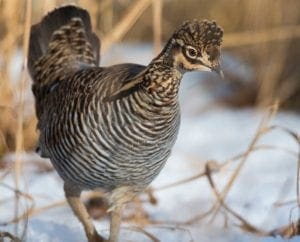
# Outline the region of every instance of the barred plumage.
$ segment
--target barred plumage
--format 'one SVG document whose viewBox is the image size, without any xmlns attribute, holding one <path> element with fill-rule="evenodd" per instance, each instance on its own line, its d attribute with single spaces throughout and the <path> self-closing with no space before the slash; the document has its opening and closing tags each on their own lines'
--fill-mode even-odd
<svg viewBox="0 0 300 242">
<path fill-rule="evenodd" d="M 143 190 L 160 172 L 170 154 L 178 132 L 180 120 L 180 111 L 178 101 L 178 91 L 182 75 L 187 71 L 202 69 L 217 70 L 219 66 L 220 46 L 223 32 L 214 22 L 202 21 L 187 22 L 179 27 L 160 54 L 147 66 L 132 64 L 122 64 L 109 67 L 97 67 L 99 60 L 99 45 L 97 37 L 92 32 L 88 12 L 75 6 L 67 6 L 55 10 L 46 16 L 41 23 L 32 27 L 30 40 L 29 69 L 34 82 L 33 91 L 35 96 L 39 131 L 40 129 L 39 149 L 43 157 L 50 158 L 55 168 L 64 181 L 67 199 L 75 213 L 84 225 L 89 241 L 101 241 L 102 239 L 93 228 L 79 199 L 82 190 L 100 188 L 110 193 L 112 220 L 110 241 L 116 241 L 118 233 L 118 214 L 123 203 L 128 201 L 137 193 Z"/>
</svg>

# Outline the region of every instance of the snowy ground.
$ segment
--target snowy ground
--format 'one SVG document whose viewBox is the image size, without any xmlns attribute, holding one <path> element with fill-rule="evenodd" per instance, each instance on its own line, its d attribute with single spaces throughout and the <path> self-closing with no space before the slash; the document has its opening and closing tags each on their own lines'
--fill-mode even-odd
<svg viewBox="0 0 300 242">
<path fill-rule="evenodd" d="M 243 241 L 287 241 L 279 237 L 260 237 L 246 232 L 235 226 L 240 222 L 229 216 L 227 227 L 224 227 L 224 213 L 220 212 L 214 221 L 210 223 L 211 216 L 190 225 L 172 225 L 166 222 L 184 222 L 207 211 L 215 201 L 215 197 L 205 177 L 161 191 L 155 189 L 202 172 L 206 161 L 213 160 L 221 164 L 246 150 L 254 136 L 260 121 L 265 112 L 250 109 L 244 110 L 234 110 L 209 104 L 213 102 L 212 96 L 195 84 L 206 76 L 193 73 L 185 76 L 181 91 L 182 122 L 179 136 L 172 155 L 163 171 L 152 184 L 158 203 L 154 205 L 147 203 L 143 205 L 151 220 L 160 221 L 167 221 L 162 225 L 146 225 L 145 229 L 163 242 L 208 241 L 230 241 L 234 242 Z M 263 136 L 258 144 L 272 145 L 287 148 L 295 153 L 287 152 L 281 149 L 256 151 L 251 154 L 229 193 L 225 201 L 227 205 L 256 227 L 268 231 L 289 224 L 291 209 L 295 207 L 295 202 L 278 208 L 274 203 L 295 200 L 296 196 L 297 144 L 290 136 L 283 132 L 273 131 Z M 26 229 L 27 233 L 25 237 L 27 241 L 59 242 L 66 241 L 85 241 L 84 231 L 79 223 L 74 217 L 68 206 L 64 205 L 48 210 L 30 218 Z M 30 154 L 25 156 L 25 168 L 22 177 L 22 190 L 30 194 L 34 199 L 36 207 L 46 206 L 64 198 L 61 179 L 53 172 L 40 174 L 32 167 L 26 166 L 28 161 L 39 158 Z M 150 60 L 151 48 L 146 46 L 137 50 L 129 46 L 126 51 L 118 46 L 112 49 L 109 56 L 103 58 L 104 63 L 112 63 L 112 60 L 146 63 Z M 7 221 L 13 217 L 14 205 L 8 198 L 12 198 L 13 193 L 7 188 L 0 186 L 0 223 Z M 279 112 L 271 122 L 288 128 L 299 134 L 300 130 L 300 116 L 292 113 Z M 217 189 L 221 192 L 236 167 L 237 161 L 231 163 L 213 176 Z M 128 228 L 132 225 L 124 222 L 121 233 L 121 241 L 152 241 L 141 233 Z M 103 219 L 95 222 L 97 230 L 104 235 L 108 235 L 108 219 Z M 14 234 L 14 225 L 0 226 L 0 231 L 9 231 Z M 13 186 L 13 175 L 9 175 L 1 182 Z M 22 200 L 20 209 L 26 209 L 29 203 Z M 293 221 L 297 219 L 296 209 L 292 214 Z M 300 241 L 299 235 L 288 241 Z M 24 226 L 21 222 L 20 227 L 21 233 Z M 12 159 L 8 157 L 8 162 Z M 0 172 L 0 177 L 4 174 Z"/>
</svg>

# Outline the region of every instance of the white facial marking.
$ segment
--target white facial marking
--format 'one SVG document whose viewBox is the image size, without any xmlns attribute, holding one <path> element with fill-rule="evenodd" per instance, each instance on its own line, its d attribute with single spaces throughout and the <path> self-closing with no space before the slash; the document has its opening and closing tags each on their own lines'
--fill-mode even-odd
<svg viewBox="0 0 300 242">
<path fill-rule="evenodd" d="M 202 57 L 200 57 L 196 58 L 200 61 L 202 61 L 203 64 L 209 66 L 211 66 L 211 61 L 209 61 L 209 56 L 205 51 L 203 54 L 202 52 Z"/>
<path fill-rule="evenodd" d="M 197 50 L 193 47 L 191 46 L 187 46 L 186 49 L 186 54 L 189 58 L 194 59 L 196 59 L 198 54 Z"/>
<path fill-rule="evenodd" d="M 180 46 L 184 46 L 184 41 L 180 39 L 176 39 L 176 41 Z"/>
<path fill-rule="evenodd" d="M 199 64 L 198 69 L 198 70 L 203 71 L 212 72 L 212 69 L 208 67 L 202 65 L 200 66 Z"/>
</svg>

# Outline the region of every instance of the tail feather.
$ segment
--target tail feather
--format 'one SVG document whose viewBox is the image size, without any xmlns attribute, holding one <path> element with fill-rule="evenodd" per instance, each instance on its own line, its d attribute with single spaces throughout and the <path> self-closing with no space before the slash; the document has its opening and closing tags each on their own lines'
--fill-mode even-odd
<svg viewBox="0 0 300 242">
<path fill-rule="evenodd" d="M 75 6 L 66 6 L 54 10 L 44 17 L 40 23 L 33 25 L 31 29 L 29 49 L 28 64 L 29 71 L 32 77 L 35 87 L 38 88 L 45 85 L 49 86 L 58 79 L 64 78 L 65 74 L 79 68 L 83 65 L 94 66 L 99 64 L 99 53 L 100 45 L 99 40 L 95 33 L 92 33 L 90 17 L 87 11 Z"/>
<path fill-rule="evenodd" d="M 99 66 L 99 55 L 100 43 L 98 37 L 92 31 L 91 26 L 90 17 L 87 11 L 75 6 L 66 6 L 54 10 L 44 17 L 41 22 L 31 27 L 28 61 L 28 68 L 33 81 L 32 90 L 35 97 L 35 101 L 36 113 L 39 120 L 42 116 L 44 111 L 44 101 L 49 92 L 62 80 L 75 71 L 86 66 Z"/>
</svg>

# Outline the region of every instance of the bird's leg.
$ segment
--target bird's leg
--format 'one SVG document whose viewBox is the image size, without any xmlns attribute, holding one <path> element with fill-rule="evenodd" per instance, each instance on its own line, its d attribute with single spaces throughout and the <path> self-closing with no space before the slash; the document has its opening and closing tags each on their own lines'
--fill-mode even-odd
<svg viewBox="0 0 300 242">
<path fill-rule="evenodd" d="M 81 190 L 77 187 L 67 183 L 64 184 L 65 195 L 68 202 L 74 213 L 81 223 L 83 224 L 85 231 L 87 237 L 89 242 L 105 242 L 104 238 L 100 236 L 97 232 L 87 211 L 84 205 L 80 199 Z"/>
<path fill-rule="evenodd" d="M 119 233 L 120 229 L 121 220 L 122 210 L 122 205 L 119 205 L 115 207 L 114 208 L 111 212 L 111 218 L 110 231 L 109 242 L 117 242 L 118 240 Z"/>
<path fill-rule="evenodd" d="M 117 242 L 120 230 L 122 212 L 122 208 L 124 204 L 132 200 L 136 194 L 136 193 L 133 187 L 126 186 L 122 186 L 115 189 L 111 192 L 109 197 L 110 207 L 108 211 L 109 212 L 111 213 L 111 218 L 110 231 L 109 242 Z"/>
</svg>

